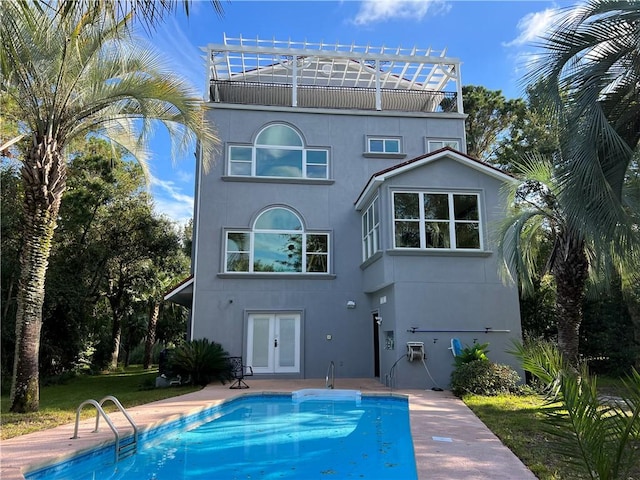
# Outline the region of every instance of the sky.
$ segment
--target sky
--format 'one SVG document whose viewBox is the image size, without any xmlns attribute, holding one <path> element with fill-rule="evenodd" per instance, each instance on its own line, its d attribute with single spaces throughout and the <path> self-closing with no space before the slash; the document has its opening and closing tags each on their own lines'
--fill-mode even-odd
<svg viewBox="0 0 640 480">
<path fill-rule="evenodd" d="M 193 84 L 204 97 L 207 81 L 203 53 L 199 47 L 223 43 L 223 36 L 268 39 L 380 46 L 442 50 L 447 48 L 447 56 L 461 59 L 462 85 L 480 85 L 492 90 L 500 90 L 508 98 L 523 97 L 523 78 L 527 62 L 535 52 L 535 43 L 545 34 L 558 11 L 575 3 L 568 1 L 539 1 L 517 0 L 492 1 L 458 0 L 369 0 L 263 1 L 221 0 L 224 12 L 220 17 L 208 0 L 192 0 L 189 17 L 185 15 L 180 4 L 175 15 L 169 16 L 153 31 L 147 34 L 155 47 L 163 53 L 171 66 Z M 183 225 L 193 215 L 195 160 L 192 154 L 172 159 L 168 137 L 159 129 L 151 144 L 151 188 L 157 212 Z"/>
</svg>

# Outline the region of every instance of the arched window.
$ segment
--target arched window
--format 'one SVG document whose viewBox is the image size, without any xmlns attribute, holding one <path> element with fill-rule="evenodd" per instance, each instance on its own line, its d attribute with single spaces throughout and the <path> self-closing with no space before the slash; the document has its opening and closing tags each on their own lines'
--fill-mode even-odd
<svg viewBox="0 0 640 480">
<path fill-rule="evenodd" d="M 260 131 L 253 145 L 230 145 L 228 152 L 228 171 L 230 176 L 251 176 L 264 177 L 324 179 L 328 178 L 328 149 L 311 148 L 305 147 L 303 140 L 296 130 L 286 124 L 272 124 Z"/>
<path fill-rule="evenodd" d="M 282 207 L 275 207 L 266 210 L 259 215 L 255 221 L 251 231 L 226 231 L 226 259 L 225 272 L 276 273 L 328 273 L 329 237 L 327 233 L 311 233 L 305 231 L 301 220 L 293 211 Z"/>
</svg>

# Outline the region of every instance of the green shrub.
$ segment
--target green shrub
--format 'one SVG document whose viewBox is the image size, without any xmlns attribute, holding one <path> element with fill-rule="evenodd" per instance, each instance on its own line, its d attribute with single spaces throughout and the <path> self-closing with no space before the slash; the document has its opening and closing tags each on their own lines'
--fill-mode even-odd
<svg viewBox="0 0 640 480">
<path fill-rule="evenodd" d="M 517 393 L 520 377 L 517 372 L 508 366 L 494 363 L 487 360 L 475 360 L 458 366 L 452 373 L 451 378 L 451 390 L 457 396 L 462 396 L 469 393 L 490 396 L 508 393 Z"/>
<path fill-rule="evenodd" d="M 207 339 L 191 340 L 176 348 L 172 353 L 170 360 L 170 369 L 174 374 L 189 379 L 189 383 L 204 386 L 215 380 L 221 381 L 223 383 L 230 378 L 227 358 L 228 354 L 221 345 L 215 342 L 211 342 Z"/>
<path fill-rule="evenodd" d="M 489 344 L 488 343 L 478 344 L 476 343 L 471 346 L 466 346 L 462 349 L 460 354 L 455 356 L 455 365 L 459 366 L 478 360 L 488 361 L 487 353 L 490 351 L 487 348 Z"/>
</svg>

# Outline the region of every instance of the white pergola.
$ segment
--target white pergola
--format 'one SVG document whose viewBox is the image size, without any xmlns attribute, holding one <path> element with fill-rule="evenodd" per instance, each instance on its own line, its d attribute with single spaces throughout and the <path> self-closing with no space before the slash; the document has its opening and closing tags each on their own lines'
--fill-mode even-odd
<svg viewBox="0 0 640 480">
<path fill-rule="evenodd" d="M 208 80 L 264 83 L 291 85 L 291 106 L 298 106 L 298 87 L 335 87 L 375 89 L 375 108 L 382 111 L 382 90 L 425 92 L 442 92 L 446 90 L 456 93 L 457 112 L 463 113 L 460 73 L 460 60 L 446 56 L 446 50 L 438 51 L 416 48 L 360 46 L 353 44 L 336 44 L 269 40 L 242 37 L 234 38 L 224 35 L 224 44 L 209 44 L 206 48 L 208 67 Z"/>
</svg>

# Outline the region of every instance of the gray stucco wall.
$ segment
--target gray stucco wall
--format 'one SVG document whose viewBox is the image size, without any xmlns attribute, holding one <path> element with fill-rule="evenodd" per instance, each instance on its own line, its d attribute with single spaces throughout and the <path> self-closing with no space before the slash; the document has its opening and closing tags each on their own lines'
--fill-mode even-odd
<svg viewBox="0 0 640 480">
<path fill-rule="evenodd" d="M 220 107 L 209 112 L 224 143 L 212 169 L 200 177 L 198 191 L 192 338 L 206 337 L 221 343 L 233 355 L 246 355 L 247 316 L 253 312 L 297 312 L 301 314 L 302 330 L 300 372 L 288 375 L 310 378 L 324 377 L 330 360 L 335 362 L 338 382 L 340 377 L 370 377 L 374 375 L 374 328 L 379 330 L 380 375 L 383 382 L 393 363 L 406 352 L 406 341 L 425 341 L 428 355 L 427 365 L 437 383 L 446 388 L 453 359 L 448 348 L 449 334 L 407 333 L 412 326 L 421 329 L 510 329 L 511 334 L 457 334 L 463 342 L 490 341 L 491 358 L 499 361 L 507 336 L 520 336 L 518 301 L 515 289 L 501 285 L 493 252 L 478 256 L 444 255 L 394 255 L 387 251 L 391 244 L 390 195 L 394 188 L 417 187 L 475 190 L 482 194 L 484 227 L 496 218 L 499 181 L 456 162 L 444 160 L 395 178 L 380 190 L 381 212 L 386 221 L 381 228 L 383 251 L 374 262 L 361 263 L 361 213 L 356 211 L 353 204 L 373 173 L 425 153 L 427 139 L 457 139 L 462 145 L 464 125 L 462 115 L 395 116 L 375 111 L 366 115 L 270 109 L 257 110 Z M 223 274 L 224 250 L 224 228 L 248 228 L 263 208 L 280 204 L 298 212 L 307 229 L 331 232 L 330 275 Z M 225 177 L 226 146 L 229 142 L 252 144 L 255 134 L 269 122 L 285 122 L 301 131 L 308 146 L 330 147 L 330 182 L 281 182 L 239 181 Z M 406 158 L 372 158 L 363 156 L 366 135 L 401 136 Z M 431 387 L 423 365 L 401 361 L 396 370 L 396 386 L 422 388 Z M 393 351 L 385 348 L 385 331 L 393 331 L 395 343 Z M 378 327 L 372 316 L 376 313 L 384 319 Z M 356 308 L 347 308 L 347 301 L 355 301 Z M 490 245 L 485 228 L 486 247 Z M 384 295 L 387 303 L 379 304 Z"/>
</svg>

